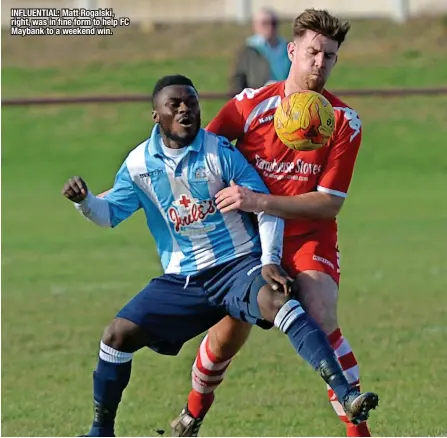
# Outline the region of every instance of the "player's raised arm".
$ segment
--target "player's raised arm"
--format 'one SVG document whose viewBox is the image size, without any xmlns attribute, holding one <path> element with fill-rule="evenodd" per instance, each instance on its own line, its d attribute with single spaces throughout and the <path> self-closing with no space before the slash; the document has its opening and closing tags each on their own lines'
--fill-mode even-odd
<svg viewBox="0 0 447 438">
<path fill-rule="evenodd" d="M 75 203 L 76 209 L 85 217 L 97 225 L 104 227 L 114 227 L 131 215 L 141 207 L 139 200 L 135 192 L 127 167 L 125 162 L 121 167 L 116 176 L 114 185 L 112 189 L 97 196 L 90 192 L 84 180 L 79 177 L 73 177 L 63 187 L 62 194 L 68 199 Z"/>
</svg>

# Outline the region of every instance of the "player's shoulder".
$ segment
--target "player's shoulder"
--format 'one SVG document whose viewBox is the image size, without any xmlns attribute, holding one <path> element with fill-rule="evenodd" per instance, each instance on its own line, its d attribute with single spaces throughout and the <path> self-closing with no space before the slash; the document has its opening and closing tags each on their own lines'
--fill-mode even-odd
<svg viewBox="0 0 447 438">
<path fill-rule="evenodd" d="M 358 112 L 344 101 L 334 94 L 324 89 L 323 94 L 325 98 L 329 101 L 335 110 L 336 118 L 339 118 L 348 120 L 353 117 L 360 119 Z"/>
<path fill-rule="evenodd" d="M 223 149 L 227 149 L 234 150 L 235 146 L 225 137 L 203 129 L 204 133 L 204 143 L 207 150 L 211 150 L 217 154 Z"/>
<path fill-rule="evenodd" d="M 357 111 L 353 108 L 347 104 L 334 94 L 326 90 L 324 90 L 323 94 L 328 100 L 334 108 L 336 123 L 335 129 L 339 132 L 344 131 L 350 135 L 351 141 L 355 138 L 361 133 L 362 129 L 362 122 L 360 117 Z"/>
<path fill-rule="evenodd" d="M 133 148 L 127 155 L 125 159 L 123 164 L 127 169 L 131 177 L 135 176 L 137 174 L 141 173 L 141 169 L 144 169 L 146 166 L 146 151 L 149 144 L 150 138 L 143 141 Z"/>
<path fill-rule="evenodd" d="M 147 147 L 150 140 L 150 138 L 147 138 L 132 149 L 131 149 L 126 158 L 126 162 L 130 160 L 140 159 L 144 159 L 145 157 L 145 152 Z"/>
<path fill-rule="evenodd" d="M 246 110 L 250 110 L 266 102 L 270 102 L 274 100 L 279 102 L 284 92 L 284 81 L 279 81 L 256 89 L 250 88 L 246 88 L 236 95 L 233 98 L 239 106 L 243 107 Z"/>
<path fill-rule="evenodd" d="M 218 174 L 225 173 L 228 169 L 238 165 L 242 161 L 244 160 L 243 156 L 227 138 L 205 130 L 204 143 L 204 154 L 206 165 L 209 171 L 214 174 Z"/>
</svg>

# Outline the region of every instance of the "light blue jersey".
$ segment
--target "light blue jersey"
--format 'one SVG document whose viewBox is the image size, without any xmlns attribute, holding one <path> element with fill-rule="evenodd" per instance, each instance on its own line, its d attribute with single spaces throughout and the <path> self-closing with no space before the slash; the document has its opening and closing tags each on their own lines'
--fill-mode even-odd
<svg viewBox="0 0 447 438">
<path fill-rule="evenodd" d="M 222 215 L 216 207 L 214 197 L 218 191 L 229 185 L 232 180 L 237 184 L 257 192 L 268 193 L 266 186 L 256 171 L 227 139 L 201 129 L 193 143 L 185 148 L 182 157 L 176 162 L 164 153 L 158 125 L 155 125 L 150 138 L 139 145 L 129 154 L 117 174 L 113 188 L 105 197 L 109 204 L 110 223 L 113 228 L 141 208 L 145 211 L 148 226 L 155 240 L 165 273 L 191 275 L 203 269 L 221 264 L 250 253 L 261 253 L 261 245 L 258 231 L 247 214 L 236 210 Z M 282 251 L 282 241 L 277 243 L 276 258 L 279 263 Z"/>
</svg>

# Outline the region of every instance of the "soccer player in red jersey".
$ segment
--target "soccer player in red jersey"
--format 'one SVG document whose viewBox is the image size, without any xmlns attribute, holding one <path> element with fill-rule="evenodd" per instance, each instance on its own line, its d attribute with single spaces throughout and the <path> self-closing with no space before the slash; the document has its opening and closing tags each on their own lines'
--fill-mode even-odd
<svg viewBox="0 0 447 438">
<path fill-rule="evenodd" d="M 362 136 L 362 125 L 357 113 L 337 97 L 326 90 L 325 85 L 337 60 L 338 51 L 350 28 L 350 23 L 341 21 L 324 10 L 307 9 L 294 20 L 293 28 L 294 38 L 288 46 L 288 53 L 292 64 L 287 80 L 257 89 L 245 89 L 226 104 L 206 129 L 235 141 L 237 147 L 260 174 L 272 195 L 256 194 L 243 187 L 234 186 L 223 189 L 217 196 L 216 201 L 219 209 L 224 212 L 239 209 L 250 212 L 263 211 L 286 219 L 283 255 L 283 265 L 295 279 L 299 299 L 308 312 L 320 325 L 327 335 L 349 382 L 359 385 L 359 366 L 350 346 L 340 330 L 337 318 L 337 302 L 340 273 L 336 218 L 346 198 Z M 202 342 L 192 370 L 192 386 L 187 405 L 172 423 L 174 436 L 196 436 L 203 419 L 214 399 L 214 391 L 222 381 L 226 370 L 232 359 L 248 338 L 252 326 L 228 317 L 212 328 Z M 290 149 L 283 145 L 276 135 L 273 123 L 274 112 L 283 97 L 305 89 L 321 92 L 334 107 L 336 119 L 335 130 L 328 144 L 316 151 L 301 152 Z M 371 436 L 366 421 L 358 425 L 350 424 L 341 405 L 330 389 L 329 399 L 337 414 L 347 427 L 347 436 Z"/>
</svg>

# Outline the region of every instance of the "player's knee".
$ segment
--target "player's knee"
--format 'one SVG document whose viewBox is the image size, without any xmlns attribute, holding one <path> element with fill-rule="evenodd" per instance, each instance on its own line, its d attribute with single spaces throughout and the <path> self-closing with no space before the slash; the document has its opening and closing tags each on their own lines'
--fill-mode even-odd
<svg viewBox="0 0 447 438">
<path fill-rule="evenodd" d="M 279 291 L 274 291 L 270 285 L 264 285 L 260 290 L 258 294 L 258 305 L 262 316 L 265 320 L 274 323 L 275 318 L 279 311 L 289 299 L 283 292 Z"/>
<path fill-rule="evenodd" d="M 123 352 L 134 352 L 141 348 L 145 342 L 143 333 L 139 326 L 128 320 L 120 318 L 115 318 L 112 322 L 104 331 L 102 338 L 103 343 L 116 350 Z"/>
<path fill-rule="evenodd" d="M 247 340 L 251 330 L 251 325 L 245 322 L 227 316 L 220 321 L 208 331 L 208 337 L 209 341 L 208 345 L 211 351 L 219 362 L 230 359 L 240 350 Z"/>
<path fill-rule="evenodd" d="M 228 316 L 223 319 L 209 330 L 208 334 L 209 338 L 209 343 L 208 345 L 216 360 L 221 361 L 227 360 L 233 357 L 242 347 L 248 338 L 251 330 L 251 325 L 247 323 L 235 319 Z"/>
</svg>

